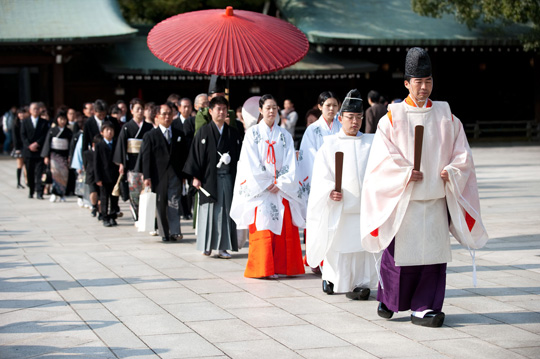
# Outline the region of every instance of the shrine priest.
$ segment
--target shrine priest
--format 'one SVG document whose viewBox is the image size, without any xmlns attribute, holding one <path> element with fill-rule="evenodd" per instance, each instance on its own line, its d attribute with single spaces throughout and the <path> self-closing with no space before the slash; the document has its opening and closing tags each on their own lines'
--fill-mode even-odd
<svg viewBox="0 0 540 359">
<path fill-rule="evenodd" d="M 138 212 L 139 197 L 143 187 L 143 174 L 134 170 L 141 149 L 142 141 L 144 134 L 152 130 L 153 126 L 149 123 L 144 121 L 144 103 L 140 98 L 135 98 L 130 101 L 129 107 L 133 118 L 121 127 L 114 155 L 113 160 L 119 167 L 119 173 L 123 176 L 123 180 L 128 182 L 129 188 L 129 193 L 130 207 L 133 219 L 137 222 Z"/>
<path fill-rule="evenodd" d="M 310 237 L 306 244 L 307 262 L 312 267 L 316 267 L 324 259 L 322 268 L 323 290 L 328 294 L 345 292 L 348 298 L 356 300 L 367 300 L 370 294 L 370 288 L 374 288 L 377 284 L 376 255 L 365 251 L 362 247 L 360 239 L 360 210 L 362 183 L 374 135 L 361 133 L 360 129 L 364 115 L 363 104 L 359 91 L 355 89 L 350 91 L 344 99 L 338 118 L 342 126 L 338 133 L 324 138 L 324 142 L 316 154 L 312 173 L 311 190 L 308 203 L 306 227 Z M 336 169 L 336 155 L 339 152 L 343 153 L 343 164 Z M 336 171 L 342 174 L 341 190 L 336 192 L 336 181 L 340 180 L 339 173 L 336 177 Z"/>
<path fill-rule="evenodd" d="M 404 84 L 410 94 L 403 102 L 389 105 L 389 111 L 379 122 L 368 161 L 362 193 L 361 218 L 362 247 L 371 252 L 383 252 L 381 263 L 381 276 L 377 298 L 379 302 L 378 315 L 390 319 L 394 312 L 412 310 L 411 319 L 413 324 L 431 327 L 441 327 L 446 316 L 442 310 L 445 292 L 447 262 L 452 261 L 449 231 L 464 246 L 470 249 L 480 248 L 486 243 L 488 236 L 482 223 L 476 177 L 471 151 L 461 122 L 452 112 L 447 102 L 432 101 L 429 97 L 432 91 L 434 82 L 430 58 L 423 48 L 411 48 L 406 55 Z M 421 125 L 424 129 L 423 140 L 415 151 L 415 139 L 420 140 L 420 136 L 415 134 L 415 127 Z M 415 154 L 421 149 L 420 168 L 413 166 Z"/>
<path fill-rule="evenodd" d="M 238 251 L 236 225 L 229 215 L 233 194 L 233 189 L 237 168 L 237 164 L 242 143 L 238 131 L 225 123 L 228 109 L 228 102 L 224 96 L 213 97 L 210 102 L 208 112 L 212 118 L 211 122 L 202 126 L 194 137 L 189 155 L 183 170 L 187 174 L 193 178 L 193 187 L 199 190 L 199 206 L 197 214 L 197 249 L 207 256 L 211 255 L 213 250 L 218 251 L 218 258 L 229 259 L 233 256 L 226 251 Z"/>
</svg>

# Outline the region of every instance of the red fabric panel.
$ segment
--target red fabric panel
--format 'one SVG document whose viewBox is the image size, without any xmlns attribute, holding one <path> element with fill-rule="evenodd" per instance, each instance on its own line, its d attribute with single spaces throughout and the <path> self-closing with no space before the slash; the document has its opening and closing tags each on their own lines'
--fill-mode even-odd
<svg viewBox="0 0 540 359">
<path fill-rule="evenodd" d="M 472 227 L 473 228 L 475 223 L 476 223 L 475 219 L 471 216 L 470 216 L 468 212 L 465 212 L 465 217 L 466 221 L 469 231 L 472 231 Z"/>
<path fill-rule="evenodd" d="M 281 235 L 276 235 L 268 230 L 256 231 L 256 213 L 254 223 L 249 226 L 249 247 L 248 260 L 244 276 L 254 278 L 266 277 L 274 274 L 293 275 L 303 274 L 305 273 L 298 229 L 292 222 L 291 214 L 288 201 L 283 198 L 283 203 L 285 206 L 284 217 L 284 221 Z"/>
</svg>

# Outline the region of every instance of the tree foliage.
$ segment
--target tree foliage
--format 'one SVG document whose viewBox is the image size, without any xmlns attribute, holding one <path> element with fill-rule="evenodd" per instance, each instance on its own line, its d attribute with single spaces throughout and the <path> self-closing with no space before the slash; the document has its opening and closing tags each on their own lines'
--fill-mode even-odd
<svg viewBox="0 0 540 359">
<path fill-rule="evenodd" d="M 182 13 L 198 10 L 220 8 L 225 9 L 228 5 L 238 9 L 256 11 L 261 12 L 265 0 L 171 0 L 118 0 L 124 18 L 130 23 L 136 25 L 153 25 L 169 17 Z"/>
<path fill-rule="evenodd" d="M 411 0 L 412 10 L 421 15 L 440 18 L 445 13 L 454 15 L 458 21 L 465 24 L 470 28 L 475 28 L 485 24 L 490 24 L 503 27 L 514 23 L 532 25 L 530 32 L 521 38 L 523 45 L 526 50 L 540 50 L 540 0 Z"/>
</svg>

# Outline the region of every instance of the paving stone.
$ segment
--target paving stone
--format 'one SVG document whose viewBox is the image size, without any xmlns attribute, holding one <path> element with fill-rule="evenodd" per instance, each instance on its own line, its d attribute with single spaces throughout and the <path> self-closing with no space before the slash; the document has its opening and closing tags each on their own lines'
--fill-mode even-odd
<svg viewBox="0 0 540 359">
<path fill-rule="evenodd" d="M 197 302 L 195 303 L 185 303 L 168 305 L 164 305 L 163 308 L 169 313 L 183 322 L 210 320 L 229 319 L 235 318 L 230 313 L 209 302 Z"/>
<path fill-rule="evenodd" d="M 229 342 L 257 340 L 267 339 L 267 336 L 257 329 L 254 328 L 242 321 L 237 319 L 231 319 L 229 320 L 219 320 L 195 322 L 190 322 L 189 324 L 190 328 L 212 343 Z"/>
<path fill-rule="evenodd" d="M 308 324 L 307 322 L 296 316 L 287 312 L 281 308 L 273 307 L 259 307 L 255 308 L 250 308 L 228 309 L 228 312 L 256 328 L 283 326 Z"/>
<path fill-rule="evenodd" d="M 194 358 L 214 356 L 218 356 L 224 353 L 215 346 L 197 334 L 195 333 L 186 333 L 184 334 L 154 335 L 150 336 L 142 336 L 141 338 L 148 346 L 151 349 L 162 358 Z"/>
<path fill-rule="evenodd" d="M 263 359 L 273 359 L 277 358 L 284 359 L 299 359 L 304 357 L 297 354 L 283 345 L 273 340 L 268 339 L 266 340 L 256 340 L 219 343 L 215 345 L 231 358 L 238 359 L 250 359 L 254 358 Z"/>
<path fill-rule="evenodd" d="M 272 338 L 289 348 L 294 350 L 298 349 L 317 348 L 326 348 L 348 346 L 349 343 L 313 325 L 296 325 L 294 326 L 271 327 L 261 328 L 260 330 Z"/>
</svg>

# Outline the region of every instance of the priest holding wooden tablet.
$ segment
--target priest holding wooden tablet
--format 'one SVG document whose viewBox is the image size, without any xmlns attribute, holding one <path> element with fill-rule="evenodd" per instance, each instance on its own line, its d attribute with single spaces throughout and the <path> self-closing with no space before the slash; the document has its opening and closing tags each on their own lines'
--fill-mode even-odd
<svg viewBox="0 0 540 359">
<path fill-rule="evenodd" d="M 311 190 L 308 203 L 306 228 L 311 237 L 306 243 L 307 263 L 314 268 L 324 259 L 322 269 L 323 289 L 327 294 L 345 293 L 348 298 L 355 300 L 367 300 L 370 294 L 370 288 L 376 288 L 377 282 L 376 259 L 381 256 L 366 252 L 363 248 L 360 239 L 360 210 L 362 183 L 374 135 L 359 132 L 364 113 L 362 100 L 358 90 L 351 90 L 344 99 L 339 115 L 339 120 L 342 126 L 337 134 L 325 137 L 322 145 L 316 155 L 312 175 Z"/>
<path fill-rule="evenodd" d="M 361 222 L 362 246 L 368 251 L 376 253 L 383 251 L 381 263 L 379 289 L 377 295 L 379 316 L 390 319 L 395 312 L 412 310 L 411 319 L 413 324 L 431 327 L 441 327 L 446 316 L 442 311 L 445 292 L 447 262 L 451 261 L 450 232 L 461 245 L 472 250 L 483 247 L 488 238 L 481 219 L 478 189 L 472 156 L 461 121 L 453 115 L 447 102 L 429 100 L 433 86 L 431 62 L 427 52 L 420 48 L 411 48 L 407 54 L 405 68 L 405 86 L 410 93 L 402 103 L 389 105 L 388 114 L 379 121 L 367 167 L 362 191 Z"/>
</svg>

